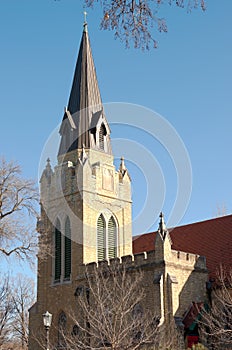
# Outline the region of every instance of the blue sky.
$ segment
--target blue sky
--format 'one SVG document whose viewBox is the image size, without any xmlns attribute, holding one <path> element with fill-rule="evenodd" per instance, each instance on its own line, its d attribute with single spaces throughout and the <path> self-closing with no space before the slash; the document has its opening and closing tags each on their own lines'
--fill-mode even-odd
<svg viewBox="0 0 232 350">
<path fill-rule="evenodd" d="M 128 49 L 118 40 L 114 40 L 113 33 L 99 30 L 100 10 L 88 10 L 88 27 L 103 103 L 120 102 L 141 105 L 158 113 L 169 122 L 181 137 L 190 157 L 193 177 L 191 199 L 186 212 L 179 224 L 189 223 L 215 217 L 219 207 L 222 212 L 232 213 L 232 164 L 231 159 L 232 139 L 231 135 L 232 127 L 232 91 L 231 87 L 232 75 L 231 63 L 232 59 L 231 20 L 232 4 L 230 0 L 208 1 L 206 12 L 192 10 L 192 14 L 187 14 L 185 10 L 167 6 L 162 7 L 162 15 L 166 18 L 168 26 L 168 34 L 155 34 L 158 44 L 158 49 L 142 52 L 133 48 Z M 38 178 L 38 166 L 43 147 L 48 137 L 61 121 L 64 107 L 67 103 L 82 31 L 83 15 L 83 8 L 80 0 L 0 0 L 0 39 L 1 45 L 0 68 L 1 134 L 0 143 L 0 153 L 8 160 L 14 159 L 21 163 L 25 177 Z M 130 136 L 147 150 L 151 151 L 158 163 L 164 178 L 166 187 L 164 204 L 155 209 L 149 206 L 149 215 L 154 215 L 153 225 L 134 227 L 134 234 L 157 228 L 157 211 L 163 210 L 168 220 L 175 198 L 177 187 L 175 169 L 169 155 L 158 142 L 153 140 L 136 130 Z M 133 179 L 134 218 L 143 210 L 147 187 L 146 181 L 149 176 L 128 159 L 127 163 Z M 112 129 L 112 137 L 127 139 L 131 130 L 115 125 Z M 159 183 L 151 194 L 155 205 L 159 190 Z"/>
</svg>

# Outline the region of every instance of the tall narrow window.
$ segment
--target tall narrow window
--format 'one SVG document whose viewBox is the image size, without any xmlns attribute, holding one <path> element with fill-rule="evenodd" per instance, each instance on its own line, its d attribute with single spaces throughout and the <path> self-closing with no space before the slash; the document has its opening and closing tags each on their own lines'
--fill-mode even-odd
<svg viewBox="0 0 232 350">
<path fill-rule="evenodd" d="M 55 230 L 55 268 L 55 272 L 54 277 L 55 281 L 59 281 L 61 276 L 61 256 L 62 252 L 61 247 L 61 233 L 60 228 L 60 222 L 57 218 Z"/>
<path fill-rule="evenodd" d="M 106 259 L 106 228 L 105 221 L 102 215 L 100 215 L 97 222 L 97 255 L 98 261 L 102 261 L 102 260 Z"/>
<path fill-rule="evenodd" d="M 108 258 L 115 258 L 117 255 L 117 234 L 116 223 L 113 217 L 111 216 L 108 222 Z"/>
<path fill-rule="evenodd" d="M 118 243 L 118 237 L 117 239 L 118 234 L 117 225 L 114 217 L 108 213 L 104 214 L 106 215 L 102 214 L 100 215 L 97 222 L 97 260 L 100 261 L 107 259 L 117 258 L 118 254 L 118 249 L 117 251 Z"/>
<path fill-rule="evenodd" d="M 106 134 L 106 129 L 104 125 L 105 124 L 102 124 L 99 131 L 99 147 L 102 151 L 103 150 L 105 149 L 104 144 L 104 138 Z"/>
<path fill-rule="evenodd" d="M 67 218 L 65 222 L 65 237 L 64 241 L 65 245 L 64 254 L 64 278 L 66 279 L 70 279 L 71 271 L 71 230 L 70 221 L 68 217 Z"/>
</svg>

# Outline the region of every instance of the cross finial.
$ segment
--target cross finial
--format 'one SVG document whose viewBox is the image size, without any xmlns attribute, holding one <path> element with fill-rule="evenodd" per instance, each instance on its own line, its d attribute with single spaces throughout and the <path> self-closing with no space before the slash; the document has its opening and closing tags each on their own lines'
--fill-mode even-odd
<svg viewBox="0 0 232 350">
<path fill-rule="evenodd" d="M 84 28 L 84 32 L 87 32 L 87 12 L 85 11 L 83 12 L 84 16 L 84 22 L 83 26 Z"/>
<path fill-rule="evenodd" d="M 88 22 L 87 21 L 87 12 L 85 11 L 83 12 L 84 16 L 84 23 Z"/>
</svg>

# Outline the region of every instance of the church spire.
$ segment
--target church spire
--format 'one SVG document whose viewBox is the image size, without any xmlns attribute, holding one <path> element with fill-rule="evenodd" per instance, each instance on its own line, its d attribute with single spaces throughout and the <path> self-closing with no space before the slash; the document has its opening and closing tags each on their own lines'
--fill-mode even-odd
<svg viewBox="0 0 232 350">
<path fill-rule="evenodd" d="M 87 27 L 86 18 L 83 25 L 83 32 L 79 52 L 74 75 L 71 91 L 68 104 L 68 110 L 72 115 L 77 112 L 86 108 L 94 106 L 101 106 L 102 102 L 99 89 L 96 73 L 94 62 L 91 49 Z"/>
<path fill-rule="evenodd" d="M 82 145 L 85 145 L 86 149 L 93 148 L 102 150 L 99 146 L 98 138 L 96 134 L 101 125 L 98 124 L 104 124 L 104 130 L 109 131 L 105 133 L 107 139 L 105 143 L 108 144 L 108 148 L 104 150 L 107 153 L 111 153 L 111 148 L 109 140 L 109 136 L 110 132 L 108 124 L 104 115 L 103 107 L 99 88 L 96 73 L 88 32 L 86 18 L 86 12 L 83 27 L 83 31 L 75 70 L 69 99 L 65 114 L 64 115 L 60 133 L 62 137 L 59 154 L 63 154 L 75 149 L 82 149 Z M 67 115 L 71 115 L 76 127 L 74 129 L 71 124 L 66 121 L 70 120 Z M 70 144 L 67 149 L 67 139 L 70 140 Z"/>
</svg>

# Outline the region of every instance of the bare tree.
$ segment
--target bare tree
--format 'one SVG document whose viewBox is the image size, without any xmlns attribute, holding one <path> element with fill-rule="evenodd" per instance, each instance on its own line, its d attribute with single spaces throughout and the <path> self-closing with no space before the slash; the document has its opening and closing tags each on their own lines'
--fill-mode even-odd
<svg viewBox="0 0 232 350">
<path fill-rule="evenodd" d="M 6 257 L 15 255 L 22 260 L 26 259 L 30 259 L 32 251 L 33 253 L 37 246 L 37 237 L 35 231 L 35 223 L 31 224 L 31 217 L 37 216 L 36 209 L 38 198 L 38 193 L 34 181 L 25 179 L 21 175 L 21 167 L 13 162 L 6 162 L 5 159 L 1 159 L 0 162 L 0 251 L 1 255 Z"/>
<path fill-rule="evenodd" d="M 3 344 L 7 342 L 9 339 L 11 333 L 11 329 L 10 324 L 12 320 L 13 314 L 13 307 L 10 290 L 11 291 L 10 287 L 9 276 L 1 276 L 0 291 L 0 349 L 2 349 Z"/>
<path fill-rule="evenodd" d="M 70 313 L 69 317 L 71 318 L 73 326 L 71 333 L 65 328 L 65 324 L 61 324 L 59 329 L 60 335 L 60 346 L 62 345 L 69 349 L 93 349 L 132 350 L 141 349 L 144 345 L 148 346 L 153 345 L 159 341 L 159 334 L 158 329 L 159 319 L 150 311 L 143 307 L 145 297 L 144 290 L 142 286 L 143 274 L 137 271 L 128 272 L 125 267 L 115 265 L 115 267 L 95 268 L 90 272 L 87 268 L 85 283 L 77 288 L 75 294 L 77 303 L 75 312 Z"/>
<path fill-rule="evenodd" d="M 180 8 L 186 7 L 189 12 L 193 8 L 201 7 L 202 10 L 205 10 L 205 0 L 113 0 L 85 0 L 86 5 L 91 8 L 95 3 L 101 6 L 103 11 L 103 15 L 100 28 L 114 31 L 116 37 L 124 42 L 128 48 L 130 42 L 132 42 L 136 48 L 149 49 L 150 45 L 157 47 L 157 41 L 154 39 L 152 31 L 155 25 L 159 32 L 167 32 L 167 27 L 165 19 L 159 17 L 159 11 L 162 5 L 167 4 L 172 5 L 173 3 Z"/>
<path fill-rule="evenodd" d="M 28 341 L 29 314 L 28 310 L 31 306 L 35 300 L 34 286 L 34 282 L 31 278 L 22 275 L 18 275 L 16 279 L 12 283 L 12 289 L 11 295 L 13 307 L 14 315 L 14 320 L 11 325 L 12 327 L 12 335 L 16 341 L 20 343 L 22 350 L 27 349 Z"/>
<path fill-rule="evenodd" d="M 11 349 L 11 348 L 23 350 L 27 349 L 28 339 L 28 325 L 29 319 L 28 314 L 28 310 L 35 298 L 33 280 L 27 276 L 19 275 L 10 278 L 8 275 L 1 278 L 0 283 L 0 349 Z"/>
<path fill-rule="evenodd" d="M 66 304 L 66 309 L 54 317 L 58 322 L 56 325 L 52 324 L 52 328 L 50 334 L 50 349 L 85 350 L 160 350 L 183 349 L 183 335 L 177 328 L 174 319 L 168 325 L 164 322 L 160 323 L 160 318 L 146 301 L 146 293 L 143 287 L 144 283 L 144 274 L 139 270 L 120 264 L 116 261 L 116 263 L 109 266 L 106 262 L 102 262 L 98 268 L 95 264 L 87 265 L 86 270 L 78 284 L 74 294 L 77 302 L 68 308 Z M 39 344 L 40 348 L 46 350 L 46 339 L 44 329 L 38 329 L 32 338 Z"/>
<path fill-rule="evenodd" d="M 211 306 L 206 310 L 202 311 L 202 319 L 200 322 L 201 333 L 205 336 L 206 340 L 211 346 L 214 350 L 221 349 L 232 349 L 232 270 L 229 271 L 225 269 L 220 268 L 218 275 L 211 292 Z"/>
</svg>

